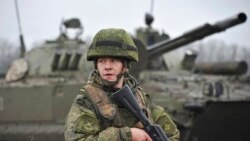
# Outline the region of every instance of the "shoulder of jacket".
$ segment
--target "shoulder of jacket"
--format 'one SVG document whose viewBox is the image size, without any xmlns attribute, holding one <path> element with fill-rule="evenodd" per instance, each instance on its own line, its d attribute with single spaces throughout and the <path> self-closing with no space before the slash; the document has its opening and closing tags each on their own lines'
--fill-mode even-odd
<svg viewBox="0 0 250 141">
<path fill-rule="evenodd" d="M 75 103 L 81 106 L 84 106 L 88 108 L 91 108 L 91 101 L 89 100 L 87 91 L 83 88 L 85 87 L 81 88 L 79 92 L 74 101 Z"/>
<path fill-rule="evenodd" d="M 141 86 L 138 86 L 137 89 L 142 95 L 143 97 L 147 99 L 151 99 L 151 96 L 150 96 L 148 92 L 147 94 Z"/>
</svg>

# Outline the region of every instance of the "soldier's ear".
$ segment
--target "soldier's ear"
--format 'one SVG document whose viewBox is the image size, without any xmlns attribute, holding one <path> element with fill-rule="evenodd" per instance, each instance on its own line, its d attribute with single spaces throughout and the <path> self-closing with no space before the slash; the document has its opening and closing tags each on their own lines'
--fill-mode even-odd
<svg viewBox="0 0 250 141">
<path fill-rule="evenodd" d="M 123 61 L 123 66 L 127 68 L 129 70 L 131 68 L 131 64 L 129 60 L 125 59 Z"/>
<path fill-rule="evenodd" d="M 125 66 L 123 66 L 123 71 L 122 72 L 124 73 L 129 71 L 129 69 Z"/>
</svg>

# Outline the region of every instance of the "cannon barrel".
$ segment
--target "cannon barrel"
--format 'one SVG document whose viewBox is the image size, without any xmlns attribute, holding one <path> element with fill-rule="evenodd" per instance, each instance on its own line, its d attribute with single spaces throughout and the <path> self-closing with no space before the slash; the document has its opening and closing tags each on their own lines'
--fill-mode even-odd
<svg viewBox="0 0 250 141">
<path fill-rule="evenodd" d="M 238 61 L 240 62 L 235 61 L 233 62 L 225 62 L 207 63 L 199 63 L 195 64 L 194 71 L 196 73 L 212 74 L 221 75 L 238 75 L 245 74 L 247 72 L 248 66 L 246 62 L 244 61 Z"/>
<path fill-rule="evenodd" d="M 151 58 L 162 55 L 163 54 L 167 52 L 171 51 L 194 41 L 199 40 L 205 37 L 218 32 L 225 31 L 226 29 L 245 22 L 247 19 L 247 17 L 245 13 L 238 13 L 237 15 L 230 18 L 224 19 L 226 20 L 219 21 L 214 24 L 210 25 L 212 24 L 207 23 L 194 29 L 190 31 L 185 33 L 182 35 L 171 40 L 165 40 L 155 44 L 148 47 L 148 54 L 150 58 Z"/>
</svg>

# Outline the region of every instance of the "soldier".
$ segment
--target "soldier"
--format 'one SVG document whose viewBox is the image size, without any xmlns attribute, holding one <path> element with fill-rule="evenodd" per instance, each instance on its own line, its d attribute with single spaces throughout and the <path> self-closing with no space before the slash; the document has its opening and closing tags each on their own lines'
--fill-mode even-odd
<svg viewBox="0 0 250 141">
<path fill-rule="evenodd" d="M 131 37 L 122 29 L 116 29 L 113 28 L 109 29 L 103 29 L 96 34 L 90 47 L 87 54 L 87 61 L 94 61 L 95 69 L 91 74 L 86 85 L 81 89 L 74 101 L 66 119 L 65 132 L 65 140 L 68 141 L 78 140 L 105 141 L 152 141 L 148 134 L 144 131 L 141 123 L 137 121 L 135 117 L 126 109 L 118 106 L 116 102 L 108 97 L 126 84 L 129 86 L 135 95 L 139 104 L 151 122 L 160 125 L 170 140 L 173 141 L 179 140 L 179 131 L 176 126 L 162 107 L 155 105 L 151 100 L 148 94 L 144 92 L 133 77 L 129 74 L 130 62 L 133 61 L 138 62 L 138 54 L 137 49 Z"/>
</svg>

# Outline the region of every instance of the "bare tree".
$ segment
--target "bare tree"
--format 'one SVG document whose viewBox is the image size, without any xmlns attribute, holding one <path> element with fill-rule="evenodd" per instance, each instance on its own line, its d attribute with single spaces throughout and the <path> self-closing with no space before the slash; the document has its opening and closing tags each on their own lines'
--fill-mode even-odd
<svg viewBox="0 0 250 141">
<path fill-rule="evenodd" d="M 250 49 L 246 48 L 248 47 L 241 47 L 236 44 L 230 45 L 225 44 L 225 42 L 224 41 L 216 40 L 208 40 L 210 41 L 200 43 L 198 47 L 196 48 L 200 48 L 198 50 L 198 55 L 197 62 L 211 62 L 230 61 L 244 60 L 248 62 L 250 62 L 250 57 L 248 57 L 250 52 Z"/>
<path fill-rule="evenodd" d="M 15 45 L 4 39 L 0 39 L 0 76 L 3 76 L 6 72 L 9 66 L 14 59 L 18 58 L 19 54 L 19 48 Z"/>
</svg>

